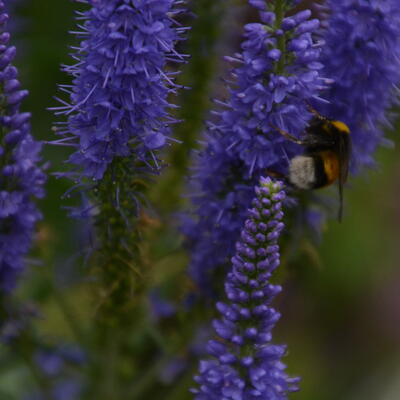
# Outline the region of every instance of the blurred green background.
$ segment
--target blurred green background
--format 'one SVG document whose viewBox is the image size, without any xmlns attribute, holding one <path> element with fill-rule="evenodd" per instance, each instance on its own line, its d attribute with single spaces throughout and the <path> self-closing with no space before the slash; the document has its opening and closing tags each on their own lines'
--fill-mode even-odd
<svg viewBox="0 0 400 400">
<path fill-rule="evenodd" d="M 333 220 L 326 226 L 318 249 L 304 244 L 295 263 L 286 265 L 284 291 L 274 303 L 283 315 L 274 332 L 275 341 L 288 344 L 288 355 L 285 360 L 290 374 L 302 376 L 301 391 L 290 397 L 299 400 L 396 400 L 400 398 L 400 270 L 399 266 L 400 252 L 400 149 L 381 148 L 377 154 L 378 168 L 351 179 L 346 191 L 345 216 L 341 224 Z M 44 140 L 55 139 L 51 129 L 54 117 L 46 108 L 55 106 L 56 83 L 69 83 L 69 77 L 60 71 L 59 64 L 70 63 L 67 47 L 75 43 L 75 38 L 67 32 L 74 28 L 73 13 L 76 4 L 67 0 L 22 0 L 17 2 L 18 24 L 14 40 L 18 47 L 17 63 L 23 86 L 29 89 L 30 95 L 23 108 L 33 112 L 33 131 L 36 138 Z M 79 223 L 70 220 L 60 205 L 67 205 L 59 199 L 70 183 L 50 176 L 47 187 L 48 196 L 41 204 L 44 215 L 40 228 L 35 256 L 45 260 L 27 275 L 26 283 L 20 294 L 22 298 L 31 298 L 42 305 L 46 316 L 40 323 L 40 328 L 47 336 L 69 336 L 66 323 L 54 305 L 50 296 L 54 275 L 57 287 L 69 289 L 68 299 L 74 313 L 81 314 L 85 296 L 76 286 L 72 275 L 57 272 L 67 269 L 77 272 L 74 263 L 82 246 Z M 224 69 L 219 56 L 233 51 L 238 44 L 243 20 L 246 14 L 245 1 L 233 1 L 217 11 L 213 2 L 201 0 L 198 4 L 206 17 L 208 6 L 218 18 L 203 19 L 203 30 L 214 32 L 214 38 L 219 37 L 216 47 L 218 56 L 208 51 L 213 45 L 193 41 L 190 51 L 202 54 L 206 73 L 201 79 L 213 80 L 212 76 Z M 180 239 L 173 240 L 166 233 L 158 245 L 161 250 L 171 245 L 173 255 L 159 263 L 154 281 L 185 273 L 186 257 L 180 247 Z M 21 382 L 29 382 L 29 377 L 22 366 L 8 364 L 2 366 L 0 372 L 0 398 L 17 399 Z M 194 98 L 202 100 L 196 109 L 197 115 L 176 133 L 184 141 L 186 132 L 192 145 L 195 132 L 199 130 L 209 98 L 218 94 L 218 85 L 213 85 L 214 93 L 200 90 Z M 67 155 L 63 148 L 46 146 L 43 153 L 44 160 L 51 160 L 51 171 L 60 170 Z M 183 390 L 168 390 L 158 394 L 157 399 L 173 398 L 177 400 L 192 398 L 186 390 L 191 380 L 180 380 Z M 178 162 L 170 167 L 172 172 L 166 171 L 159 189 L 162 194 L 175 171 L 187 168 L 178 164 L 182 158 L 175 154 L 171 157 Z M 170 210 L 155 196 L 157 208 L 162 215 Z M 196 78 L 198 71 L 186 69 L 186 78 L 189 82 Z M 396 143 L 398 128 L 387 134 Z M 183 153 L 183 163 L 187 162 L 187 154 Z M 178 178 L 177 187 L 182 183 Z"/>
</svg>

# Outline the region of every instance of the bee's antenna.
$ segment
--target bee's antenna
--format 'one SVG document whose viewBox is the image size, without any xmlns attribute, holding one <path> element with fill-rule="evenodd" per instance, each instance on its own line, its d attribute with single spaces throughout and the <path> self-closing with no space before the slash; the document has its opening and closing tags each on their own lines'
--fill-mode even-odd
<svg viewBox="0 0 400 400">
<path fill-rule="evenodd" d="M 305 143 L 303 140 L 299 139 L 282 129 L 274 125 L 270 124 L 270 127 L 281 134 L 284 137 L 288 140 L 295 143 L 300 145 L 304 145 Z"/>
</svg>

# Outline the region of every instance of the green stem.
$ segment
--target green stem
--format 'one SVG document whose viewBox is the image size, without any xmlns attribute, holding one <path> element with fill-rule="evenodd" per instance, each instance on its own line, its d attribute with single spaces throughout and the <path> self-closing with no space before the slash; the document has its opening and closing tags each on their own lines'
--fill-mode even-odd
<svg viewBox="0 0 400 400">
<path fill-rule="evenodd" d="M 138 215 L 135 202 L 131 199 L 133 195 L 146 192 L 147 187 L 142 174 L 138 177 L 131 171 L 140 170 L 141 165 L 132 165 L 134 161 L 124 158 L 119 158 L 114 160 L 95 190 L 94 196 L 99 208 L 99 212 L 95 220 L 96 235 L 98 240 L 98 246 L 92 257 L 93 274 L 98 277 L 98 283 L 94 288 L 94 307 L 96 315 L 93 328 L 95 336 L 92 346 L 93 357 L 91 363 L 92 380 L 90 391 L 92 398 L 108 400 L 120 400 L 126 385 L 121 367 L 127 363 L 129 356 L 125 351 L 135 325 L 137 313 L 140 308 L 147 285 L 147 274 L 149 269 L 145 267 L 140 251 L 142 221 L 145 217 L 144 213 Z"/>
<path fill-rule="evenodd" d="M 161 358 L 156 362 L 155 362 L 151 368 L 146 371 L 143 375 L 139 377 L 133 386 L 133 389 L 129 393 L 129 399 L 134 400 L 140 400 L 147 397 L 142 395 L 155 383 L 155 379 L 158 374 L 170 358 L 169 355 Z"/>
<path fill-rule="evenodd" d="M 98 392 L 100 395 L 99 400 L 103 399 L 106 400 L 119 400 L 120 386 L 118 380 L 118 369 L 119 353 L 118 349 L 119 341 L 119 336 L 120 336 L 118 332 L 113 332 L 107 331 L 108 336 L 105 344 L 106 348 L 103 350 L 101 363 L 103 370 L 102 375 L 102 379 L 99 383 L 100 390 Z"/>
<path fill-rule="evenodd" d="M 285 54 L 286 52 L 286 39 L 285 34 L 283 34 L 277 37 L 277 47 L 281 52 L 281 57 L 276 65 L 276 70 L 275 72 L 279 75 L 283 74 L 286 60 Z M 285 13 L 285 0 L 275 0 L 275 17 L 276 15 L 275 23 L 275 27 L 274 25 L 275 30 L 280 29 Z"/>
<path fill-rule="evenodd" d="M 87 340 L 86 335 L 81 325 L 76 318 L 72 309 L 69 303 L 59 289 L 53 286 L 53 297 L 57 305 L 75 338 L 76 341 L 82 345 L 87 345 Z"/>
</svg>

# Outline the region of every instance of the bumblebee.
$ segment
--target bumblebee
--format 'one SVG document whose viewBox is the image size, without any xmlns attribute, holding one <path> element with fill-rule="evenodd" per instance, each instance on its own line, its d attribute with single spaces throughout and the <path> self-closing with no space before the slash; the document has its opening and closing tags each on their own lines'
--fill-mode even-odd
<svg viewBox="0 0 400 400">
<path fill-rule="evenodd" d="M 329 119 L 321 115 L 315 110 L 310 108 L 314 116 L 305 130 L 303 138 L 299 139 L 293 136 L 284 130 L 274 127 L 279 133 L 289 140 L 304 147 L 304 153 L 291 159 L 289 165 L 289 173 L 287 179 L 292 186 L 301 190 L 310 190 L 325 187 L 330 185 L 337 181 L 339 194 L 339 204 L 338 219 L 341 220 L 343 208 L 343 188 L 348 176 L 349 166 L 349 162 L 351 151 L 351 143 L 350 130 L 346 124 L 340 121 Z"/>
</svg>

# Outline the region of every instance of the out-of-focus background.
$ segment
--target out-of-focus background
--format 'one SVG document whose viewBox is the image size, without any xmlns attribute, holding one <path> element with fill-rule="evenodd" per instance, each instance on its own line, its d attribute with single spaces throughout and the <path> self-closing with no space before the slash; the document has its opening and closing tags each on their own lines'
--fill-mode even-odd
<svg viewBox="0 0 400 400">
<path fill-rule="evenodd" d="M 381 148 L 377 154 L 377 168 L 351 179 L 345 192 L 345 215 L 341 224 L 332 219 L 325 228 L 319 246 L 312 246 L 305 241 L 294 261 L 284 264 L 284 290 L 274 304 L 283 315 L 274 332 L 275 341 L 288 344 L 288 354 L 285 360 L 290 374 L 302 376 L 301 391 L 290 397 L 299 400 L 396 400 L 400 398 L 400 267 L 400 148 Z M 10 15 L 15 33 L 13 41 L 18 47 L 17 63 L 23 86 L 29 89 L 30 95 L 23 107 L 33 113 L 33 132 L 37 139 L 54 140 L 52 129 L 54 117 L 46 108 L 55 106 L 56 83 L 69 83 L 69 77 L 60 71 L 60 64 L 71 62 L 68 46 L 76 44 L 74 36 L 68 34 L 68 30 L 74 30 L 73 11 L 77 4 L 67 0 L 19 0 L 15 6 L 16 15 Z M 68 218 L 61 206 L 66 204 L 59 199 L 71 183 L 50 177 L 47 186 L 47 197 L 41 204 L 44 216 L 38 237 L 38 249 L 32 256 L 43 261 L 32 268 L 20 293 L 21 298 L 31 298 L 42 305 L 44 316 L 39 323 L 41 331 L 50 337 L 68 337 L 69 333 L 50 296 L 50 286 L 55 284 L 61 290 L 71 288 L 68 296 L 74 312 L 79 313 L 86 296 L 73 285 L 79 272 L 75 265 L 81 250 L 82 226 Z M 213 71 L 216 75 L 225 68 L 220 56 L 234 51 L 240 40 L 241 26 L 248 12 L 244 1 L 231 1 L 224 13 Z M 32 384 L 27 372 L 21 367 L 1 363 L 0 376 L 0 400 L 20 399 L 21 382 Z M 159 276 L 154 280 L 162 280 L 171 270 L 184 274 L 186 258 L 183 251 L 179 249 L 180 239 L 172 240 L 167 234 L 158 245 L 161 249 L 171 245 L 176 255 L 161 263 L 163 270 L 155 269 Z M 67 153 L 63 148 L 46 146 L 42 156 L 52 164 L 51 171 L 61 170 Z M 174 399 L 190 399 L 191 395 L 186 391 L 191 379 L 177 381 L 176 385 L 182 384 L 183 390 L 173 390 L 168 387 L 154 399 L 169 399 L 175 392 Z M 399 127 L 387 134 L 394 142 L 398 142 Z M 166 212 L 161 199 L 156 197 L 155 209 Z M 189 50 L 200 53 L 204 50 L 201 41 Z M 219 85 L 213 84 L 214 90 L 206 98 L 218 95 Z M 199 122 L 192 121 L 195 132 Z M 213 59 L 214 52 L 204 56 Z M 180 134 L 184 140 L 185 132 L 181 129 Z M 172 169 L 179 169 L 179 165 L 171 165 Z M 210 104 L 206 103 L 198 105 L 203 108 Z M 204 30 L 212 28 L 205 25 Z"/>
</svg>

